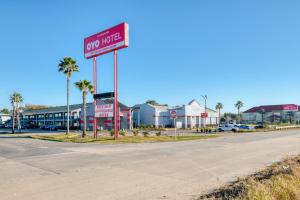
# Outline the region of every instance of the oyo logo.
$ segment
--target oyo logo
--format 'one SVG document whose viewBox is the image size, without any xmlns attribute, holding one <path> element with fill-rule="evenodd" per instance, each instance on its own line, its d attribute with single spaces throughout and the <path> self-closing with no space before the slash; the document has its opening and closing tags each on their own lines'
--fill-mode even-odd
<svg viewBox="0 0 300 200">
<path fill-rule="evenodd" d="M 98 40 L 93 41 L 86 44 L 88 45 L 86 47 L 88 51 L 93 50 L 99 47 L 100 45 L 100 41 Z"/>
</svg>

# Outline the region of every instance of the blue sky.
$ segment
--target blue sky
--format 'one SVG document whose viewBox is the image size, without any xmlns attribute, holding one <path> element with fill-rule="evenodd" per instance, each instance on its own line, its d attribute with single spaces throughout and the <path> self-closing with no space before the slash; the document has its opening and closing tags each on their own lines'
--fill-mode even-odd
<svg viewBox="0 0 300 200">
<path fill-rule="evenodd" d="M 208 106 L 214 107 L 217 102 L 224 103 L 224 111 L 235 111 L 234 104 L 237 100 L 242 100 L 245 105 L 244 109 L 263 104 L 300 103 L 300 22 L 299 1 L 259 0 L 246 1 L 234 0 L 223 1 L 219 0 L 203 1 L 198 0 L 164 1 L 123 1 L 119 0 L 109 1 L 29 1 L 0 0 L 0 72 L 1 76 L 0 93 L 0 108 L 9 107 L 9 95 L 14 91 L 22 93 L 26 104 L 64 105 L 66 101 L 66 78 L 57 72 L 57 66 L 60 59 L 66 56 L 70 56 L 76 59 L 80 67 L 80 72 L 72 76 L 72 84 L 81 79 L 93 80 L 92 60 L 85 60 L 83 54 L 83 38 L 124 21 L 130 25 L 130 47 L 118 52 L 119 73 L 119 100 L 130 106 L 151 99 L 171 105 L 181 105 L 195 98 L 202 104 L 201 94 L 208 94 Z M 102 92 L 113 91 L 113 54 L 108 54 L 98 58 L 98 89 Z M 81 93 L 73 86 L 71 92 L 71 103 L 81 103 Z"/>
</svg>

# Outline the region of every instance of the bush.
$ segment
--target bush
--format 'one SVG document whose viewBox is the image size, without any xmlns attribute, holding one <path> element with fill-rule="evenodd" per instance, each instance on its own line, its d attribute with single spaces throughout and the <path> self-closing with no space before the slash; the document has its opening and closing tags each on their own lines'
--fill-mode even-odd
<svg viewBox="0 0 300 200">
<path fill-rule="evenodd" d="M 137 136 L 139 134 L 139 130 L 137 129 L 133 129 L 133 131 L 132 131 L 134 136 Z"/>
<path fill-rule="evenodd" d="M 156 132 L 156 136 L 161 136 L 161 131 L 157 131 L 159 132 Z"/>
<path fill-rule="evenodd" d="M 114 130 L 113 128 L 110 132 L 110 136 L 114 136 Z"/>
<path fill-rule="evenodd" d="M 120 130 L 119 133 L 120 135 L 125 136 L 126 136 L 126 131 L 122 130 Z"/>
<path fill-rule="evenodd" d="M 149 136 L 149 132 L 145 132 L 147 131 L 143 132 L 144 137 L 148 137 Z"/>
</svg>

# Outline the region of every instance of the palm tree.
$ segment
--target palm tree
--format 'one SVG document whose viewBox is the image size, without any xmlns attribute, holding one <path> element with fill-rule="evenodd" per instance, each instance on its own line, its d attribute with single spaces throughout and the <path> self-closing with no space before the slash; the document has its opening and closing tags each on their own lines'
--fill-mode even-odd
<svg viewBox="0 0 300 200">
<path fill-rule="evenodd" d="M 238 113 L 238 123 L 240 123 L 240 107 L 241 109 L 244 105 L 242 101 L 238 100 L 235 105 L 236 109 L 237 107 Z"/>
<path fill-rule="evenodd" d="M 17 116 L 18 128 L 19 129 L 20 129 L 20 125 L 19 112 L 19 104 L 23 102 L 23 98 L 21 94 L 20 93 L 14 92 L 10 97 L 10 101 L 13 107 L 12 120 L 12 133 L 15 133 L 15 119 Z"/>
<path fill-rule="evenodd" d="M 216 105 L 215 109 L 218 110 L 219 118 L 218 126 L 219 124 L 220 126 L 221 109 L 223 109 L 223 104 L 219 102 L 216 104 Z"/>
<path fill-rule="evenodd" d="M 93 94 L 93 87 L 90 81 L 85 80 L 81 80 L 77 82 L 76 81 L 75 85 L 81 92 L 82 90 L 82 94 L 83 104 L 82 103 L 83 118 L 84 124 L 82 137 L 84 138 L 86 135 L 86 96 L 88 92 L 92 94 Z"/>
<path fill-rule="evenodd" d="M 67 129 L 66 134 L 70 133 L 69 132 L 69 111 L 69 104 L 70 86 L 70 79 L 73 72 L 78 72 L 78 65 L 77 65 L 75 60 L 70 57 L 66 57 L 62 59 L 64 60 L 60 60 L 60 62 L 58 66 L 58 71 L 64 73 L 66 75 L 67 79 Z"/>
</svg>

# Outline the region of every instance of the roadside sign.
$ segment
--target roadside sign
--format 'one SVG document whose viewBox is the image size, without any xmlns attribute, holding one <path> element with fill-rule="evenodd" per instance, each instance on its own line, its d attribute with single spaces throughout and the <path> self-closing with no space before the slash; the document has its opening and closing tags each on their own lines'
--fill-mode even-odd
<svg viewBox="0 0 300 200">
<path fill-rule="evenodd" d="M 170 113 L 171 118 L 175 119 L 176 117 L 177 119 L 177 114 L 176 110 L 172 110 Z"/>
<path fill-rule="evenodd" d="M 113 104 L 102 104 L 100 105 L 96 105 L 95 112 L 95 117 L 102 118 L 113 117 L 114 115 L 114 108 Z"/>
<path fill-rule="evenodd" d="M 129 38 L 128 34 L 129 30 L 129 27 L 127 23 L 122 23 L 120 24 L 115 26 L 95 34 L 84 39 L 84 57 L 88 59 L 94 57 L 120 49 L 125 48 L 129 46 Z"/>
<path fill-rule="evenodd" d="M 208 113 L 201 113 L 201 118 L 207 118 L 208 117 Z"/>
</svg>

